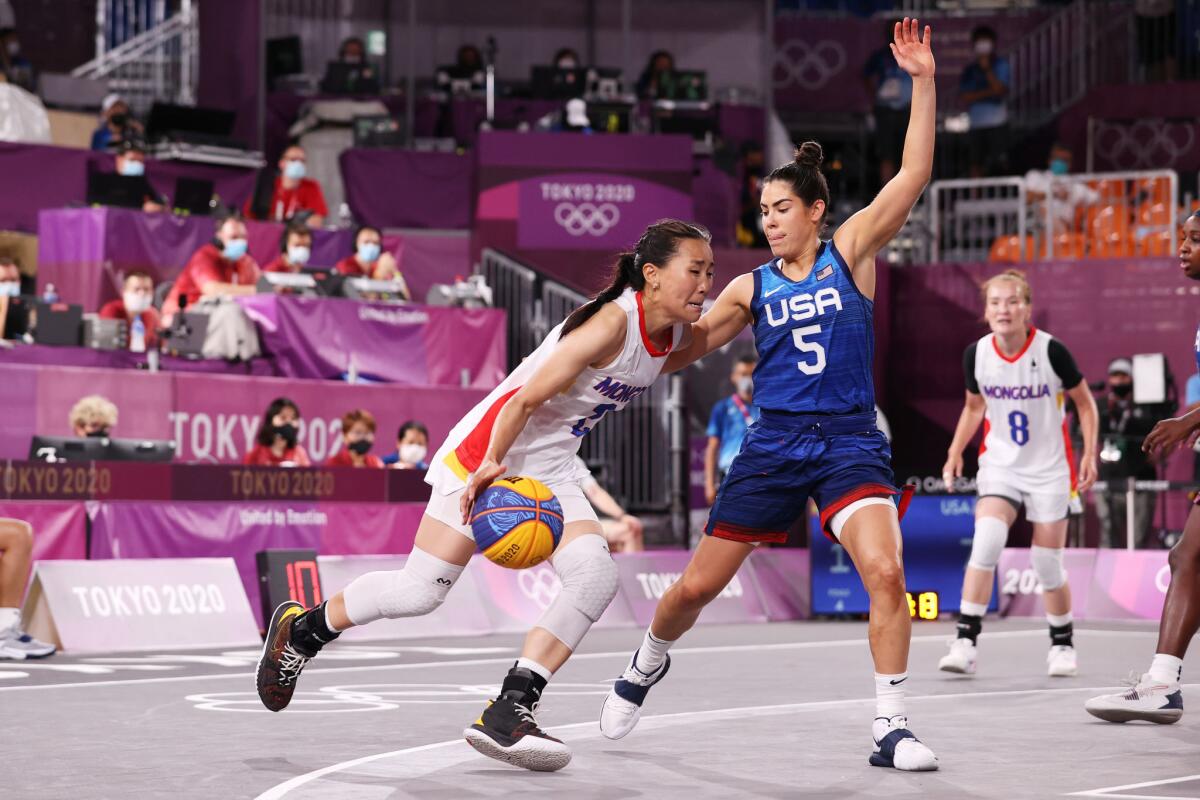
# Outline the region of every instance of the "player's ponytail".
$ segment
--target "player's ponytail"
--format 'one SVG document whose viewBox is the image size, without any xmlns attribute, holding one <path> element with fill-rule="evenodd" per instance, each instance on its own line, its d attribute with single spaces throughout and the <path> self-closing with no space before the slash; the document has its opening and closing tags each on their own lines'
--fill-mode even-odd
<svg viewBox="0 0 1200 800">
<path fill-rule="evenodd" d="M 633 250 L 621 253 L 613 267 L 609 284 L 589 302 L 577 309 L 568 316 L 563 326 L 560 339 L 583 324 L 605 304 L 615 300 L 629 287 L 641 292 L 645 286 L 644 264 L 653 264 L 663 267 L 677 251 L 679 242 L 684 239 L 696 239 L 708 242 L 711 238 L 709 232 L 701 226 L 672 219 L 664 219 L 650 225 L 639 240 Z"/>
<path fill-rule="evenodd" d="M 765 179 L 764 183 L 779 181 L 786 183 L 794 194 L 806 205 L 811 206 L 818 200 L 823 201 L 825 206 L 819 225 L 823 227 L 828 214 L 830 195 L 826 179 L 821 170 L 824 156 L 822 147 L 817 141 L 808 140 L 794 149 L 794 160 L 774 169 Z"/>
</svg>

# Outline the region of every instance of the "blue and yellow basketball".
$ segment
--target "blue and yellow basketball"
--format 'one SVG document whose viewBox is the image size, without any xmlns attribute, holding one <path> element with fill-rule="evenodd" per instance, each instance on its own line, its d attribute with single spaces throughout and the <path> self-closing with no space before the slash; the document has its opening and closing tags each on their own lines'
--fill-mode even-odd
<svg viewBox="0 0 1200 800">
<path fill-rule="evenodd" d="M 495 564 L 512 569 L 521 569 L 534 566 L 549 558 L 561 539 L 564 523 L 561 505 L 549 488 L 536 479 L 517 476 L 498 479 L 479 495 L 472 510 L 471 527 L 479 551 Z"/>
</svg>

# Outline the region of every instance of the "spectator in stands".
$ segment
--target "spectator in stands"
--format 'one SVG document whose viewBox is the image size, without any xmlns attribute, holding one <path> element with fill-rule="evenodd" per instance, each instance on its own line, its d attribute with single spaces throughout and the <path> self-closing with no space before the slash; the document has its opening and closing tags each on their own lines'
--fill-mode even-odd
<svg viewBox="0 0 1200 800">
<path fill-rule="evenodd" d="M 978 26 L 972 32 L 971 37 L 974 59 L 962 71 L 959 86 L 960 99 L 967 107 L 970 124 L 967 136 L 970 177 L 980 177 L 1004 174 L 1007 169 L 1008 130 L 1007 97 L 1011 83 L 1011 70 L 1008 60 L 996 54 L 996 33 L 988 26 Z"/>
<path fill-rule="evenodd" d="M 1025 176 L 1026 197 L 1035 212 L 1034 227 L 1043 230 L 1046 217 L 1046 200 L 1054 184 L 1054 198 L 1051 207 L 1054 224 L 1053 234 L 1074 231 L 1076 212 L 1078 208 L 1099 202 L 1100 194 L 1086 185 L 1083 181 L 1059 181 L 1055 184 L 1053 179 L 1068 175 L 1072 165 L 1072 152 L 1066 145 L 1057 141 L 1051 147 L 1047 170 L 1030 170 Z"/>
<path fill-rule="evenodd" d="M 565 47 L 558 50 L 554 57 L 553 63 L 558 69 L 571 70 L 579 68 L 581 63 L 578 53 L 573 48 Z"/>
<path fill-rule="evenodd" d="M 464 44 L 459 47 L 456 55 L 455 72 L 462 77 L 470 77 L 484 71 L 484 64 L 481 52 L 474 44 Z"/>
<path fill-rule="evenodd" d="M 164 210 L 163 198 L 156 192 L 145 177 L 146 148 L 140 140 L 128 137 L 115 144 L 116 155 L 114 164 L 116 173 L 137 183 L 136 197 L 130 199 L 128 203 L 131 207 L 140 200 L 140 207 L 145 212 L 156 213 Z M 119 204 L 126 205 L 123 199 Z"/>
<path fill-rule="evenodd" d="M 580 484 L 588 500 L 598 514 L 602 530 L 611 552 L 639 552 L 644 550 L 644 524 L 638 517 L 628 514 L 621 506 L 598 482 L 581 457 L 575 456 L 577 470 L 587 473 Z"/>
<path fill-rule="evenodd" d="M 278 397 L 268 406 L 260 423 L 254 446 L 243 459 L 243 464 L 256 466 L 310 467 L 311 461 L 303 446 L 298 444 L 301 416 L 298 406 L 291 400 L 285 397 Z"/>
<path fill-rule="evenodd" d="M 759 409 L 753 402 L 753 374 L 757 359 L 752 355 L 742 355 L 734 364 L 729 378 L 736 390 L 732 395 L 717 402 L 712 410 L 707 430 L 708 442 L 705 457 L 705 495 L 709 506 L 714 502 L 718 488 L 734 457 L 739 451 L 747 429 L 759 417 Z"/>
<path fill-rule="evenodd" d="M 18 264 L 14 259 L 8 256 L 0 256 L 0 296 L 13 297 L 21 296 L 21 277 Z"/>
<path fill-rule="evenodd" d="M 424 471 L 428 469 L 428 465 L 425 459 L 428 453 L 428 431 L 425 425 L 415 420 L 408 420 L 401 425 L 397 434 L 397 448 L 395 452 L 383 457 L 382 461 L 384 465 L 400 469 L 414 469 Z"/>
<path fill-rule="evenodd" d="M 203 297 L 250 295 L 255 293 L 260 271 L 259 266 L 247 252 L 248 235 L 245 223 L 237 213 L 230 213 L 218 220 L 214 239 L 200 247 L 192 256 L 175 282 L 163 305 L 163 316 L 168 325 L 180 306 L 184 296 L 188 305 L 193 305 Z"/>
<path fill-rule="evenodd" d="M 264 268 L 264 272 L 278 272 L 297 273 L 307 265 L 311 256 L 311 250 L 313 238 L 312 232 L 305 224 L 297 222 L 291 222 L 286 227 L 281 237 L 280 244 L 280 254 Z"/>
<path fill-rule="evenodd" d="M 133 116 L 126 101 L 119 95 L 114 93 L 106 96 L 101 103 L 101 120 L 99 126 L 92 136 L 91 143 L 91 150 L 105 151 L 128 138 L 139 138 L 143 133 L 142 125 Z"/>
<path fill-rule="evenodd" d="M 376 421 L 371 413 L 363 409 L 357 409 L 346 413 L 342 419 L 343 448 L 326 461 L 325 467 L 354 467 L 381 468 L 385 465 L 378 456 L 369 453 L 374 444 L 376 429 Z"/>
<path fill-rule="evenodd" d="M 306 152 L 298 145 L 291 145 L 284 152 L 277 165 L 278 171 L 265 171 L 260 177 L 254 196 L 247 200 L 243 210 L 247 218 L 285 222 L 295 219 L 302 220 L 311 228 L 320 228 L 329 214 L 320 184 L 316 180 L 306 177 Z"/>
<path fill-rule="evenodd" d="M 352 64 L 361 64 L 365 62 L 365 58 L 366 50 L 364 41 L 358 37 L 347 37 L 341 44 L 338 54 L 338 60 L 345 63 Z"/>
<path fill-rule="evenodd" d="M 154 297 L 154 286 L 152 277 L 146 271 L 137 270 L 129 272 L 124 278 L 122 298 L 111 300 L 99 309 L 99 317 L 103 319 L 123 319 L 128 322 L 130 334 L 130 349 L 139 353 L 156 347 L 158 338 L 157 333 L 161 325 L 159 313 L 152 305 Z M 135 319 L 142 322 L 143 338 L 140 343 L 135 341 L 134 329 Z"/>
<path fill-rule="evenodd" d="M 1138 61 L 1144 71 L 1144 80 L 1151 82 L 1173 81 L 1176 77 L 1177 23 L 1176 0 L 1134 0 L 1134 7 Z"/>
<path fill-rule="evenodd" d="M 870 56 L 864 68 L 863 75 L 868 92 L 873 99 L 874 140 L 879 166 L 880 186 L 884 185 L 895 175 L 902 156 L 904 140 L 909 118 L 912 94 L 912 80 L 910 75 L 899 67 L 888 43 L 892 42 L 896 21 L 888 23 L 885 34 L 885 44 Z"/>
<path fill-rule="evenodd" d="M 91 395 L 82 398 L 73 406 L 69 414 L 69 422 L 73 435 L 80 438 L 95 437 L 110 437 L 118 419 L 118 410 L 116 405 L 101 395 Z"/>
<path fill-rule="evenodd" d="M 21 49 L 16 30 L 10 27 L 0 28 L 0 73 L 7 82 L 15 84 L 28 91 L 35 92 L 36 80 L 32 63 L 22 55 Z"/>
<path fill-rule="evenodd" d="M 401 293 L 404 299 L 411 300 L 411 295 L 405 283 L 395 258 L 390 252 L 382 251 L 382 236 L 379 229 L 369 225 L 363 225 L 357 231 L 355 237 L 355 253 L 344 258 L 335 265 L 335 271 L 346 276 L 364 276 L 379 280 L 397 280 L 401 285 Z"/>
<path fill-rule="evenodd" d="M 1157 476 L 1156 466 L 1143 451 L 1141 446 L 1145 437 L 1162 417 L 1153 406 L 1135 404 L 1133 396 L 1132 363 L 1128 358 L 1116 358 L 1109 365 L 1107 383 L 1107 402 L 1100 404 L 1099 438 L 1104 443 L 1100 454 L 1099 479 L 1108 482 L 1108 490 L 1094 493 L 1101 530 L 1100 547 L 1123 547 L 1126 542 L 1126 483 L 1129 476 L 1139 480 L 1154 480 Z M 1150 546 L 1150 529 L 1155 503 L 1155 493 L 1138 491 L 1135 496 L 1135 541 L 1138 547 Z"/>
<path fill-rule="evenodd" d="M 646 99 L 657 99 L 660 91 L 660 81 L 664 75 L 668 75 L 676 70 L 673 56 L 669 51 L 659 50 L 652 54 L 636 85 L 636 91 L 639 98 Z"/>
<path fill-rule="evenodd" d="M 24 632 L 19 608 L 23 598 L 26 580 L 29 573 L 33 544 L 33 531 L 28 522 L 3 517 L 0 521 L 0 659 L 21 660 L 42 658 L 52 655 L 56 650 L 55 646 L 34 639 Z"/>
</svg>

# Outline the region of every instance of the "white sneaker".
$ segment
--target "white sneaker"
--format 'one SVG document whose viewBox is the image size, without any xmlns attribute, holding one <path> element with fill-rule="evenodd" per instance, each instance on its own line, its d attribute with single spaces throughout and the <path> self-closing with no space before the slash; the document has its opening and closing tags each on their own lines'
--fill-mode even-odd
<svg viewBox="0 0 1200 800">
<path fill-rule="evenodd" d="M 632 731 L 640 718 L 643 702 L 650 688 L 658 682 L 667 674 L 671 660 L 668 653 L 659 668 L 649 675 L 643 673 L 635 667 L 637 656 L 636 651 L 625 672 L 614 683 L 613 688 L 606 697 L 602 709 L 600 723 L 602 734 L 609 739 L 620 739 Z"/>
<path fill-rule="evenodd" d="M 54 654 L 57 650 L 55 645 L 36 640 L 21 629 L 18 622 L 6 629 L 0 631 L 0 659 L 20 660 L 44 658 Z"/>
<path fill-rule="evenodd" d="M 938 760 L 929 748 L 919 740 L 907 728 L 908 721 L 905 715 L 897 715 L 890 718 L 879 717 L 874 720 L 872 731 L 875 747 L 869 758 L 869 765 L 894 768 L 903 771 L 930 771 L 938 769 Z"/>
<path fill-rule="evenodd" d="M 1047 672 L 1050 677 L 1073 677 L 1078 674 L 1077 655 L 1073 646 L 1061 645 L 1055 645 L 1050 648 L 1047 657 Z"/>
<path fill-rule="evenodd" d="M 956 638 L 949 643 L 950 652 L 939 661 L 938 670 L 954 673 L 970 675 L 975 673 L 977 662 L 977 647 L 967 638 Z"/>
<path fill-rule="evenodd" d="M 1139 677 L 1136 672 L 1130 675 L 1131 688 L 1125 693 L 1093 697 L 1085 703 L 1085 710 L 1094 716 L 1107 721 L 1120 723 L 1136 720 L 1147 721 L 1162 724 L 1170 724 L 1178 721 L 1183 715 L 1182 693 L 1178 683 L 1169 684 L 1153 680 L 1148 673 Z"/>
</svg>

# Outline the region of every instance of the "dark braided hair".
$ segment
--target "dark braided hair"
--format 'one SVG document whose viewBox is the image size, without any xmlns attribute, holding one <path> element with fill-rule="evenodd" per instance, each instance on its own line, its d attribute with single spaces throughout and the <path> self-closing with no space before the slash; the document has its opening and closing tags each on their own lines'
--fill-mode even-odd
<svg viewBox="0 0 1200 800">
<path fill-rule="evenodd" d="M 613 269 L 610 283 L 589 302 L 577 309 L 568 316 L 561 331 L 560 339 L 583 324 L 605 304 L 617 299 L 628 286 L 640 292 L 645 286 L 645 277 L 642 269 L 645 264 L 651 263 L 662 267 L 676 254 L 680 240 L 691 239 L 708 242 L 712 239 L 710 233 L 703 226 L 674 219 L 664 219 L 650 225 L 638 241 L 633 250 L 621 253 Z"/>
<path fill-rule="evenodd" d="M 828 214 L 830 196 L 827 181 L 820 169 L 824 158 L 822 147 L 818 142 L 809 140 L 795 148 L 793 161 L 776 168 L 764 179 L 764 184 L 774 181 L 786 182 L 793 193 L 809 206 L 820 200 L 824 202 L 825 209 L 818 224 L 823 227 Z"/>
</svg>

